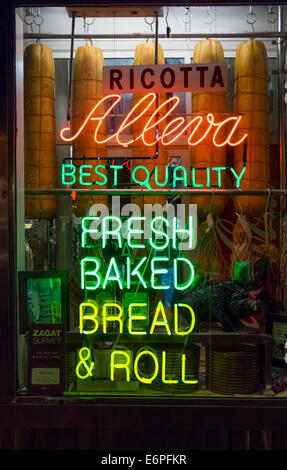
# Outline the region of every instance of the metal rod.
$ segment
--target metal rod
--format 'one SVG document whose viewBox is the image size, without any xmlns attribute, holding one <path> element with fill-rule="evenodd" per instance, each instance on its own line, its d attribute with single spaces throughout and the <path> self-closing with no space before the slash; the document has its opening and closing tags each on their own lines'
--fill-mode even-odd
<svg viewBox="0 0 287 470">
<path fill-rule="evenodd" d="M 154 160 L 158 158 L 158 157 L 157 153 L 156 155 L 148 157 L 136 156 L 135 158 L 134 156 L 128 157 L 116 157 L 112 156 L 98 157 L 87 157 L 83 158 L 79 157 L 80 158 L 71 157 L 67 157 L 63 159 L 63 163 L 68 162 L 66 161 L 72 162 L 80 160 L 80 161 L 84 162 L 88 160 L 90 161 L 107 160 L 123 160 L 127 161 L 132 160 Z M 82 165 L 73 165 L 76 167 L 80 167 Z M 181 157 L 176 157 L 179 158 Z"/>
<path fill-rule="evenodd" d="M 277 43 L 278 66 L 277 84 L 278 88 L 278 125 L 279 135 L 280 163 L 280 189 L 283 189 L 282 182 L 282 167 L 283 163 L 282 146 L 282 110 L 281 103 L 283 98 L 282 93 L 282 72 L 281 74 L 282 66 L 282 45 L 279 37 Z M 282 22 L 281 13 L 281 9 L 278 5 L 278 31 L 281 31 L 281 20 Z"/>
<path fill-rule="evenodd" d="M 51 269 L 51 239 L 50 241 L 51 235 L 51 222 L 49 218 L 47 221 L 47 263 L 48 269 Z"/>
<path fill-rule="evenodd" d="M 76 12 L 72 11 L 72 23 L 71 44 L 70 54 L 69 75 L 69 86 L 68 97 L 67 118 L 67 122 L 70 127 L 71 119 L 71 96 L 72 84 L 73 64 L 73 59 L 74 39 L 75 20 L 75 16 Z"/>
<path fill-rule="evenodd" d="M 279 38 L 277 39 L 278 61 L 278 116 L 279 138 L 280 160 L 280 190 L 286 190 L 286 115 L 285 117 L 286 110 L 284 93 L 285 79 L 285 64 L 286 42 Z M 279 238 L 279 249 L 281 250 L 283 239 L 283 219 L 286 206 L 285 198 L 281 195 L 280 200 L 280 215 Z M 282 10 L 280 5 L 278 7 L 278 32 L 282 32 L 284 29 Z M 281 282 L 280 285 L 280 299 L 284 304 L 285 291 Z"/>
<path fill-rule="evenodd" d="M 278 76 L 278 104 L 279 102 L 278 111 L 279 139 L 280 149 L 280 189 L 286 189 L 286 115 L 285 96 L 284 98 L 285 90 L 284 92 L 285 80 L 285 61 L 286 45 L 283 41 L 278 38 L 278 67 L 279 71 Z M 283 22 L 282 8 L 278 5 L 278 27 L 280 32 L 284 29 Z M 282 200 L 283 206 L 282 204 L 281 211 L 283 212 L 285 208 Z"/>
<path fill-rule="evenodd" d="M 251 190 L 229 189 L 192 189 L 188 188 L 184 189 L 179 189 L 175 188 L 173 189 L 168 189 L 152 190 L 152 195 L 187 195 L 194 196 L 192 195 L 201 196 L 219 195 L 242 196 L 250 195 L 259 196 L 287 196 L 287 189 L 259 189 Z M 31 195 L 69 195 L 73 192 L 79 195 L 81 194 L 86 195 L 98 195 L 102 194 L 113 195 L 151 195 L 151 191 L 148 189 L 76 189 L 73 188 L 69 189 L 64 188 L 60 189 L 26 189 L 24 194 Z"/>
<path fill-rule="evenodd" d="M 165 39 L 184 39 L 188 38 L 192 39 L 218 38 L 226 39 L 243 38 L 264 38 L 268 39 L 277 38 L 286 38 L 287 33 L 281 32 L 257 32 L 255 33 L 185 33 L 171 34 L 169 38 L 167 38 L 166 34 L 158 34 L 158 38 Z M 147 34 L 141 33 L 134 33 L 130 34 L 75 34 L 73 39 L 148 39 L 146 38 L 155 39 L 156 35 L 152 33 Z M 33 40 L 40 39 L 71 39 L 71 34 L 62 34 L 40 33 L 24 33 L 24 39 L 29 39 Z"/>
<path fill-rule="evenodd" d="M 158 30 L 158 14 L 156 10 L 155 15 L 155 64 L 158 64 L 158 39 L 159 35 Z"/>
<path fill-rule="evenodd" d="M 158 26 L 158 13 L 159 12 L 155 11 L 155 65 L 159 64 L 158 63 L 158 41 L 159 37 Z M 159 156 L 159 144 L 157 139 L 156 142 L 155 152 L 157 159 Z M 156 94 L 156 108 L 158 108 L 159 102 L 159 96 L 157 92 Z M 158 135 L 158 124 L 156 127 L 156 138 Z M 156 115 L 156 120 L 158 120 L 158 112 Z"/>
</svg>

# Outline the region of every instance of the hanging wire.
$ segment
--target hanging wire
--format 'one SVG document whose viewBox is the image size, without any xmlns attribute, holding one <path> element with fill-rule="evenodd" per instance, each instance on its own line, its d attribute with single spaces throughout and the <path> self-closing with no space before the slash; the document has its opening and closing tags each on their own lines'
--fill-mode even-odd
<svg viewBox="0 0 287 470">
<path fill-rule="evenodd" d="M 191 8 L 189 7 L 185 7 L 185 12 L 183 16 L 184 30 L 185 34 L 187 32 L 191 32 L 191 19 L 192 21 Z M 186 49 L 190 49 L 192 44 L 190 38 L 185 38 L 186 45 Z M 179 29 L 183 32 L 181 27 L 175 14 L 173 13 L 177 22 L 178 26 L 179 24 Z"/>
<path fill-rule="evenodd" d="M 116 25 L 115 10 L 113 13 L 113 28 L 114 38 L 113 45 L 114 59 L 114 63 L 116 63 Z"/>
<path fill-rule="evenodd" d="M 210 8 L 211 7 L 207 6 L 205 15 L 204 16 L 203 20 L 204 24 L 208 26 L 209 28 L 209 33 L 211 33 L 212 24 L 214 23 L 214 15 L 215 14 L 211 13 Z"/>
<path fill-rule="evenodd" d="M 37 14 L 38 10 L 38 9 L 36 6 L 35 8 L 31 8 L 32 14 L 34 18 Z"/>
<path fill-rule="evenodd" d="M 209 213 L 212 214 L 212 210 L 214 199 L 214 190 L 213 188 L 213 193 L 211 199 L 209 210 Z"/>
<path fill-rule="evenodd" d="M 85 16 L 83 19 L 84 26 L 84 30 L 85 34 L 89 34 L 89 27 L 95 22 L 95 18 L 91 18 L 89 22 Z M 89 39 L 91 46 L 93 45 L 92 40 L 90 37 Z M 86 46 L 88 42 L 88 39 L 86 39 Z"/>
<path fill-rule="evenodd" d="M 166 10 L 165 20 L 166 22 L 166 34 L 167 38 L 170 38 L 171 30 L 171 29 L 168 23 L 169 7 L 167 7 Z"/>
<path fill-rule="evenodd" d="M 268 188 L 268 194 L 265 208 L 265 212 L 267 212 L 270 199 L 270 188 Z"/>
<path fill-rule="evenodd" d="M 287 103 L 287 81 L 286 79 L 284 86 L 284 101 L 286 105 Z"/>
<path fill-rule="evenodd" d="M 205 24 L 210 25 L 212 24 L 214 20 L 214 15 L 210 12 L 210 8 L 211 7 L 207 6 L 206 13 L 204 16 L 204 20 L 203 20 Z"/>
<path fill-rule="evenodd" d="M 247 23 L 251 25 L 253 34 L 254 32 L 254 24 L 257 20 L 257 16 L 253 10 L 252 6 L 250 5 L 248 14 L 247 15 L 247 20 L 246 18 Z"/>
<path fill-rule="evenodd" d="M 184 15 L 183 20 L 185 27 L 184 26 L 185 32 L 191 32 L 191 22 L 192 18 L 191 9 L 190 7 L 185 7 L 185 11 Z"/>
</svg>

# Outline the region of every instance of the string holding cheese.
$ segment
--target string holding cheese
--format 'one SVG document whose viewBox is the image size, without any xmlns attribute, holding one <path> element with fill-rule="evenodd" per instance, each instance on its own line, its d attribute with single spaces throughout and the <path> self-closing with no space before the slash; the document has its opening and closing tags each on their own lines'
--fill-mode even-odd
<svg viewBox="0 0 287 470">
<path fill-rule="evenodd" d="M 138 158 L 131 161 L 131 168 L 133 169 L 137 166 L 145 166 L 151 176 L 149 180 L 150 187 L 153 189 L 159 187 L 155 182 L 155 177 L 162 184 L 166 181 L 167 149 L 159 143 L 158 147 L 158 158 L 146 159 L 146 157 L 156 157 L 157 145 L 146 146 L 140 138 L 133 145 L 133 156 Z M 136 47 L 134 59 L 134 65 L 151 65 L 155 64 L 155 41 L 140 44 Z M 160 204 L 164 206 L 166 203 L 166 196 L 135 196 L 132 201 L 142 208 L 144 204 Z M 147 120 L 146 115 L 143 115 L 143 117 L 137 120 L 133 127 L 133 133 L 134 139 L 142 132 Z M 155 112 L 156 108 L 162 104 L 167 98 L 166 94 L 159 92 L 157 101 L 148 109 L 149 118 Z M 146 180 L 147 173 L 142 168 L 136 171 L 136 177 L 138 181 L 142 181 Z M 158 57 L 157 64 L 165 64 L 164 54 L 161 46 L 158 44 Z M 148 132 L 148 137 L 150 142 L 155 141 L 158 134 L 155 127 Z M 134 106 L 138 103 L 144 94 L 134 93 Z M 140 105 L 136 110 L 135 115 L 139 115 L 142 111 L 144 105 Z M 158 113 L 158 118 L 167 111 L 167 107 L 163 107 L 161 112 Z M 159 134 L 161 134 L 165 122 L 159 124 Z M 154 169 L 157 165 L 157 171 L 156 176 Z M 151 124 L 156 121 L 154 119 Z M 144 156 L 144 159 L 139 158 Z M 163 188 L 166 186 L 160 186 Z"/>
<path fill-rule="evenodd" d="M 203 142 L 193 148 L 190 153 L 190 163 L 193 168 L 203 168 L 226 167 L 226 147 L 219 148 L 214 145 L 212 138 L 212 133 L 209 133 Z M 226 92 L 202 92 L 202 93 L 192 93 L 192 113 L 196 115 L 202 115 L 213 112 L 216 123 L 222 119 L 221 113 L 226 113 Z M 209 63 L 224 62 L 224 53 L 220 41 L 209 39 L 198 42 L 194 49 L 193 60 L 194 63 Z M 199 215 L 206 216 L 211 208 L 213 215 L 218 215 L 223 211 L 225 203 L 225 196 L 214 196 L 211 207 L 209 197 L 191 197 L 191 202 L 197 205 Z M 206 171 L 202 171 L 197 174 L 196 185 L 206 185 Z M 213 171 L 210 180 L 210 186 L 214 186 L 218 185 L 217 178 Z M 226 188 L 226 178 L 224 173 L 222 180 L 222 186 Z M 207 122 L 204 129 L 200 127 L 200 133 L 204 134 L 208 126 Z"/>
<path fill-rule="evenodd" d="M 266 189 L 269 185 L 270 176 L 269 173 L 269 127 L 268 116 L 269 110 L 268 87 L 269 76 L 268 75 L 268 62 L 266 50 L 263 42 L 252 39 L 239 45 L 236 52 L 235 69 L 236 90 L 235 105 L 235 112 L 242 115 L 241 121 L 238 127 L 237 138 L 247 133 L 247 142 L 234 148 L 234 166 L 236 171 L 241 171 L 243 164 L 247 167 L 241 182 L 241 190 L 262 189 Z M 234 206 L 236 211 L 241 212 L 248 216 L 259 216 L 263 214 L 265 209 L 266 199 L 264 196 L 239 196 L 234 198 Z"/>
<path fill-rule="evenodd" d="M 195 267 L 196 272 L 202 279 L 205 277 L 207 281 L 217 281 L 225 279 L 228 271 L 227 264 L 221 249 L 215 225 L 214 219 L 210 213 L 209 213 L 204 221 L 198 226 L 198 236 L 196 248 L 191 253 L 190 259 Z"/>
<path fill-rule="evenodd" d="M 79 128 L 92 109 L 103 97 L 103 70 L 104 62 L 102 50 L 98 47 L 85 45 L 77 48 L 74 60 L 73 87 L 72 116 L 72 127 L 73 133 Z M 95 126 L 94 121 L 89 120 L 83 132 L 73 142 L 73 163 L 76 165 L 95 165 L 95 157 L 106 157 L 106 145 L 95 142 L 94 138 Z M 87 215 L 92 205 L 97 204 L 102 204 L 107 205 L 108 201 L 108 197 L 104 195 L 97 195 L 81 196 L 77 195 L 76 199 L 73 204 L 76 217 L 83 217 Z M 101 177 L 100 182 L 104 183 L 97 187 L 100 189 L 107 188 L 107 163 L 105 159 L 97 163 L 106 167 L 101 169 Z M 90 172 L 84 179 L 87 189 L 93 189 L 96 177 Z M 104 104 L 96 110 L 92 117 L 102 116 L 105 113 Z M 100 141 L 104 140 L 105 136 L 105 125 L 103 124 L 99 133 Z M 79 187 L 74 184 L 73 188 Z"/>
<path fill-rule="evenodd" d="M 275 244 L 272 241 L 272 230 L 273 232 L 271 213 L 267 211 L 267 208 L 264 214 L 265 236 L 265 242 L 259 247 L 258 254 L 263 258 L 267 258 L 269 261 L 271 267 L 273 267 L 278 263 L 279 263 L 280 256 L 279 255 L 279 251 Z"/>
<path fill-rule="evenodd" d="M 24 144 L 25 166 L 25 189 L 55 189 L 56 185 L 56 153 L 55 120 L 55 107 L 54 84 L 55 77 L 53 53 L 50 47 L 37 43 L 26 47 L 24 53 Z M 56 213 L 56 198 L 52 195 L 27 195 L 25 198 L 25 217 L 33 219 L 49 219 Z"/>
</svg>

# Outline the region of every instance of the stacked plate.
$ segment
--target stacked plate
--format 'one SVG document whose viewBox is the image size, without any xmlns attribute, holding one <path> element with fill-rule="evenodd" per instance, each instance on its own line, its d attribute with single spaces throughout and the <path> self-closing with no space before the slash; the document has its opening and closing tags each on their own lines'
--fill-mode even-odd
<svg viewBox="0 0 287 470">
<path fill-rule="evenodd" d="M 223 345 L 219 346 L 213 346 L 208 350 L 206 359 L 207 361 L 207 385 L 209 390 L 215 393 L 222 394 L 248 394 L 255 393 L 258 387 L 257 382 L 257 360 L 256 347 L 251 345 Z"/>
<path fill-rule="evenodd" d="M 273 357 L 283 360 L 284 359 L 285 351 L 285 345 L 287 341 L 287 323 L 279 322 L 273 322 L 273 334 L 272 332 L 273 340 Z"/>
<path fill-rule="evenodd" d="M 65 357 L 65 391 L 72 390 L 74 390 L 76 383 L 76 376 L 75 371 L 76 367 L 75 362 L 76 364 L 76 351 L 72 350 L 66 350 Z"/>
<path fill-rule="evenodd" d="M 182 383 L 182 350 L 178 349 L 172 349 L 167 346 L 165 350 L 166 356 L 165 378 L 168 380 L 176 380 L 179 382 L 172 384 L 167 384 L 162 382 L 162 350 L 155 350 L 156 354 L 159 359 L 159 370 L 157 376 L 149 386 L 155 390 L 175 394 L 193 392 L 199 388 L 199 373 L 200 351 L 200 347 L 195 345 L 190 345 L 183 353 L 186 357 L 185 366 L 185 379 L 188 381 L 198 380 L 196 384 Z M 145 372 L 147 377 L 151 377 L 154 371 L 154 362 L 151 356 L 146 356 Z"/>
<path fill-rule="evenodd" d="M 273 337 L 274 341 L 278 344 L 285 344 L 285 343 L 287 340 L 287 323 L 278 322 L 274 322 L 273 325 Z"/>
</svg>

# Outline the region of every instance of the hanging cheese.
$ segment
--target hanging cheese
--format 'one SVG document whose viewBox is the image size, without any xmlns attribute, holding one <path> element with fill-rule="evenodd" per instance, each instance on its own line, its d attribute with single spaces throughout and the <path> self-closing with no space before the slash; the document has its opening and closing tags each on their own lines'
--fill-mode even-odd
<svg viewBox="0 0 287 470">
<path fill-rule="evenodd" d="M 24 143 L 25 165 L 25 189 L 55 189 L 56 185 L 56 151 L 55 128 L 54 65 L 54 61 L 52 51 L 48 46 L 37 43 L 26 47 L 24 53 Z M 52 217 L 56 211 L 56 198 L 52 195 L 27 195 L 25 198 L 25 217 L 33 219 L 47 219 Z"/>
<path fill-rule="evenodd" d="M 191 149 L 191 166 L 194 168 L 205 168 L 226 167 L 226 147 L 216 147 L 212 140 L 213 134 L 211 131 L 204 140 L 204 141 Z M 205 92 L 201 93 L 192 93 L 192 113 L 197 115 L 213 113 L 215 118 L 215 123 L 223 119 L 221 113 L 226 113 L 226 96 L 225 92 Z M 199 42 L 194 48 L 193 63 L 215 63 L 224 61 L 224 53 L 221 44 L 216 40 L 207 39 Z M 197 205 L 198 213 L 205 217 L 211 208 L 213 214 L 218 215 L 223 211 L 225 203 L 225 196 L 214 196 L 211 202 L 210 197 L 202 196 L 192 197 L 192 203 Z M 207 178 L 207 170 L 196 171 L 196 184 L 206 186 Z M 218 175 L 216 171 L 210 171 L 210 186 L 218 186 Z M 204 133 L 208 126 L 207 121 L 204 127 L 200 126 L 200 136 L 198 133 L 198 138 Z M 225 172 L 222 172 L 222 188 L 226 187 Z"/>
<path fill-rule="evenodd" d="M 98 47 L 85 45 L 77 48 L 74 60 L 73 85 L 72 120 L 72 126 L 73 134 L 76 133 L 92 109 L 103 97 L 103 70 L 104 62 L 102 50 Z M 91 172 L 91 176 L 84 176 L 84 183 L 92 183 L 84 186 L 72 186 L 88 189 L 102 189 L 107 188 L 107 160 L 95 160 L 95 157 L 106 157 L 106 145 L 96 143 L 94 139 L 95 123 L 91 120 L 89 120 L 84 130 L 73 142 L 73 165 L 102 165 L 106 168 L 99 168 L 99 172 L 104 176 L 98 177 L 99 181 L 105 184 L 95 185 L 96 175 Z M 104 195 L 86 195 L 82 196 L 77 194 L 73 204 L 74 208 L 74 212 L 77 217 L 82 217 L 87 216 L 91 207 L 95 204 L 108 204 L 108 196 Z M 98 140 L 103 140 L 106 138 L 104 124 L 98 134 Z M 104 115 L 104 104 L 93 115 L 93 117 Z"/>
<path fill-rule="evenodd" d="M 163 185 L 167 180 L 167 150 L 160 144 L 158 144 L 158 158 L 154 158 L 156 155 L 157 148 L 156 144 L 147 147 L 140 139 L 133 144 L 133 156 L 138 158 L 131 161 L 131 171 L 137 166 L 144 166 L 148 171 L 151 176 L 149 182 L 151 189 L 163 189 L 167 184 Z M 155 64 L 155 41 L 142 43 L 136 47 L 134 59 L 134 65 L 151 65 Z M 160 204 L 164 206 L 167 200 L 166 196 L 136 196 L 132 198 L 133 202 L 142 208 L 144 204 Z M 141 133 L 147 121 L 146 113 L 143 117 L 137 120 L 133 127 L 133 133 L 134 139 Z M 166 94 L 161 93 L 157 95 L 157 101 L 148 109 L 148 116 L 150 117 L 158 106 L 160 106 L 167 98 Z M 148 173 L 143 169 L 138 169 L 135 173 L 135 178 L 139 181 L 146 181 Z M 164 54 L 161 46 L 158 45 L 158 53 L 157 64 L 165 64 Z M 154 142 L 156 138 L 156 129 L 154 128 L 147 133 L 147 141 Z M 134 93 L 134 106 L 143 98 L 144 94 Z M 138 107 L 135 115 L 140 114 L 147 103 Z M 163 106 L 162 111 L 163 115 L 168 109 Z M 144 189 L 148 189 L 144 186 L 138 186 L 135 188 Z M 159 135 L 161 132 L 161 122 L 158 127 Z M 158 112 L 158 120 L 162 114 Z M 153 159 L 146 159 L 146 157 L 153 157 Z M 142 160 L 140 157 L 144 157 Z"/>
<path fill-rule="evenodd" d="M 269 185 L 269 135 L 268 110 L 269 106 L 268 95 L 268 62 L 266 50 L 264 44 L 260 41 L 252 39 L 239 45 L 236 52 L 235 71 L 236 89 L 235 112 L 242 115 L 242 119 L 238 127 L 237 138 L 241 137 L 246 133 L 248 134 L 247 139 L 241 144 L 234 149 L 234 166 L 237 173 L 242 171 L 243 166 L 247 166 L 245 172 L 242 178 L 240 186 L 242 190 L 261 189 L 266 189 Z M 237 212 L 241 212 L 248 216 L 258 216 L 264 213 L 266 202 L 265 196 L 251 196 L 241 196 L 235 197 L 234 205 Z"/>
</svg>

